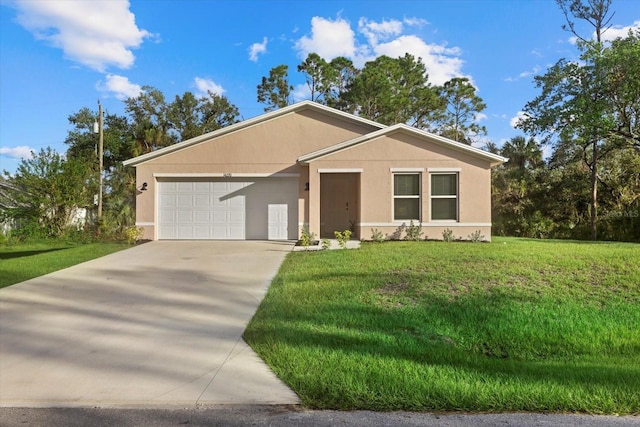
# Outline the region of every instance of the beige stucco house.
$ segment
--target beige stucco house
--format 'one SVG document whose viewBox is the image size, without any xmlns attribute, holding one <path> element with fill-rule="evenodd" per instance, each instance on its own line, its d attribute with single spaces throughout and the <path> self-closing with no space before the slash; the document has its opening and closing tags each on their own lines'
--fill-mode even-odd
<svg viewBox="0 0 640 427">
<path fill-rule="evenodd" d="M 144 229 L 144 239 L 250 239 L 297 240 L 304 224 L 318 237 L 333 237 L 335 231 L 351 229 L 357 239 L 370 240 L 374 228 L 392 238 L 402 238 L 402 226 L 421 223 L 425 238 L 441 239 L 443 230 L 450 228 L 455 236 L 464 238 L 479 229 L 487 240 L 491 235 L 491 167 L 507 160 L 500 156 L 401 124 L 386 126 L 312 102 L 304 101 L 126 161 L 125 165 L 135 166 L 137 175 L 136 224 Z"/>
</svg>

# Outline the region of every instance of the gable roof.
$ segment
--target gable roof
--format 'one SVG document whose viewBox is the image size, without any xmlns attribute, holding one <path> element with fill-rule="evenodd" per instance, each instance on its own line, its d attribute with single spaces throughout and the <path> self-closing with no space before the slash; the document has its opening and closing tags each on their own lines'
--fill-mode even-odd
<svg viewBox="0 0 640 427">
<path fill-rule="evenodd" d="M 306 110 L 314 110 L 331 116 L 340 117 L 347 120 L 360 123 L 382 129 L 388 126 L 311 101 L 306 100 L 278 109 L 222 128 L 148 153 L 123 161 L 123 165 L 127 166 L 130 165 L 135 166 L 147 161 L 215 138 L 264 122 L 289 114 L 300 112 Z"/>
<path fill-rule="evenodd" d="M 369 142 L 377 138 L 389 135 L 393 133 L 400 132 L 421 138 L 430 142 L 453 149 L 490 162 L 491 166 L 495 166 L 507 161 L 507 158 L 473 147 L 467 144 L 457 142 L 447 138 L 434 134 L 403 124 L 396 124 L 355 138 L 309 153 L 303 155 L 298 158 L 298 162 L 307 163 L 335 153 L 344 150 Z"/>
</svg>

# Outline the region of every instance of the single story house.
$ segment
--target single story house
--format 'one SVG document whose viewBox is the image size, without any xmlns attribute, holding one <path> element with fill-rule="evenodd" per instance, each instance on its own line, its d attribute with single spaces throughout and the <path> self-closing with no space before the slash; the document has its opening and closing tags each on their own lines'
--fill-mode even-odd
<svg viewBox="0 0 640 427">
<path fill-rule="evenodd" d="M 318 237 L 333 237 L 335 231 L 351 229 L 355 238 L 369 240 L 376 229 L 390 238 L 400 238 L 403 227 L 413 222 L 421 225 L 425 237 L 437 239 L 447 227 L 462 239 L 478 230 L 489 240 L 491 235 L 491 168 L 505 161 L 503 157 L 402 124 L 387 126 L 310 101 L 305 101 L 124 161 L 125 165 L 135 166 L 137 179 L 136 225 L 144 228 L 144 239 L 218 239 L 297 240 L 304 225 Z"/>
</svg>

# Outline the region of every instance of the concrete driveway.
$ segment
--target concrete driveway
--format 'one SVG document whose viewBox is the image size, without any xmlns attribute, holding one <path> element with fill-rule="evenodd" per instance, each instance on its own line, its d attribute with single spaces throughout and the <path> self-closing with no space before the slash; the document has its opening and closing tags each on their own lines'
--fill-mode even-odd
<svg viewBox="0 0 640 427">
<path fill-rule="evenodd" d="M 140 407 L 169 406 L 192 407 L 220 404 L 299 404 L 297 396 L 279 380 L 242 339 L 241 335 L 258 306 L 282 261 L 293 245 L 285 242 L 212 242 L 163 241 L 148 243 L 0 290 L 0 407 Z"/>
</svg>

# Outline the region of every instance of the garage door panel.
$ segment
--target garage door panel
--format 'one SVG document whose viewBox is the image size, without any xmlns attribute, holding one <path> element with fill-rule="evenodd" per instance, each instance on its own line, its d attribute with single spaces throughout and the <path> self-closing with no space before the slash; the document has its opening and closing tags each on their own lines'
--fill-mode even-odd
<svg viewBox="0 0 640 427">
<path fill-rule="evenodd" d="M 199 224 L 209 224 L 211 220 L 210 219 L 210 212 L 208 211 L 195 211 L 194 214 L 194 223 Z"/>
<path fill-rule="evenodd" d="M 244 210 L 229 210 L 227 213 L 227 221 L 231 224 L 236 225 L 245 223 L 245 215 Z"/>
<path fill-rule="evenodd" d="M 209 193 L 211 190 L 211 183 L 207 182 L 196 182 L 194 183 L 193 184 L 193 190 L 197 192 L 202 192 Z"/>
<path fill-rule="evenodd" d="M 228 222 L 227 219 L 227 212 L 224 210 L 217 210 L 212 212 L 212 222 L 215 224 L 225 224 Z"/>
<path fill-rule="evenodd" d="M 178 226 L 177 227 L 177 234 L 179 239 L 192 239 L 195 237 L 193 228 L 191 225 L 185 226 L 180 225 Z"/>
<path fill-rule="evenodd" d="M 194 232 L 196 236 L 208 236 L 205 238 L 213 238 L 212 234 L 211 233 L 211 229 L 210 225 L 206 224 L 207 225 L 195 225 L 193 228 Z"/>
<path fill-rule="evenodd" d="M 166 210 L 162 210 L 159 214 L 159 222 L 162 224 L 172 223 L 176 223 L 177 221 L 177 215 L 176 217 L 177 212 L 173 211 Z"/>
<path fill-rule="evenodd" d="M 239 208 L 244 209 L 245 203 L 244 196 L 237 196 L 226 200 L 226 205 L 230 208 Z"/>
<path fill-rule="evenodd" d="M 211 204 L 210 195 L 207 193 L 202 194 L 198 193 L 199 194 L 194 194 L 193 200 L 193 204 L 195 207 L 199 207 L 208 208 Z"/>
<path fill-rule="evenodd" d="M 160 208 L 176 207 L 177 205 L 176 198 L 174 195 L 166 194 L 160 198 L 160 200 L 159 204 Z"/>
</svg>

